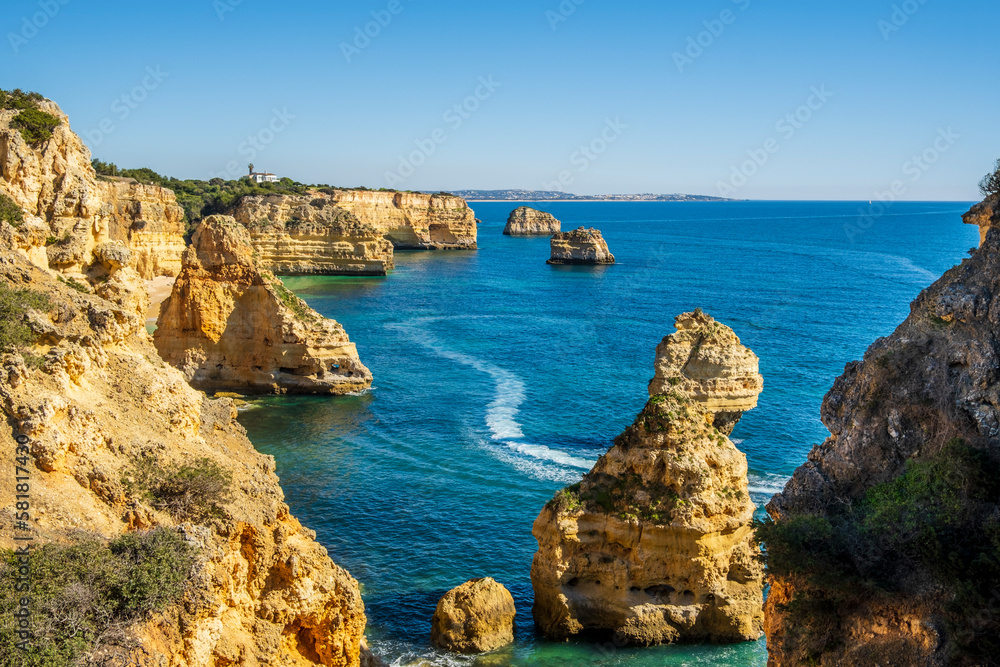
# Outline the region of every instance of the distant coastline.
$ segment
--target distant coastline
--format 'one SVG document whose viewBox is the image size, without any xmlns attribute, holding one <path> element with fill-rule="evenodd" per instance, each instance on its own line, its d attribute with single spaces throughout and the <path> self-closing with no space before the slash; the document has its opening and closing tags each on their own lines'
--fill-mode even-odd
<svg viewBox="0 0 1000 667">
<path fill-rule="evenodd" d="M 579 195 L 557 191 L 534 191 L 514 189 L 504 190 L 461 190 L 453 192 L 467 201 L 478 202 L 499 201 L 558 202 L 595 202 L 599 201 L 612 202 L 707 202 L 740 201 L 733 199 L 700 195 L 678 194 L 653 194 L 649 193 L 635 194 Z"/>
</svg>

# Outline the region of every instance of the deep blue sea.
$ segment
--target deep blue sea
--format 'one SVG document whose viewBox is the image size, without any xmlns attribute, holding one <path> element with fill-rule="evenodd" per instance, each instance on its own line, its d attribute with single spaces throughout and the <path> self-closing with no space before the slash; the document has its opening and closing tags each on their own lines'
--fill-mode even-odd
<svg viewBox="0 0 1000 667">
<path fill-rule="evenodd" d="M 478 251 L 396 253 L 397 270 L 386 278 L 292 278 L 285 283 L 320 312 L 343 323 L 376 378 L 370 393 L 344 398 L 267 398 L 240 415 L 257 449 L 274 456 L 290 508 L 362 585 L 373 649 L 395 664 L 444 664 L 576 666 L 766 665 L 764 641 L 726 647 L 682 646 L 630 651 L 590 643 L 552 644 L 537 639 L 531 623 L 530 565 L 536 546 L 530 530 L 539 511 L 556 490 L 579 479 L 644 406 L 657 343 L 672 331 L 675 315 L 699 307 L 731 327 L 760 358 L 766 386 L 757 409 L 745 415 L 732 437 L 749 458 L 751 492 L 762 505 L 827 434 L 818 417 L 822 398 L 846 363 L 860 357 L 875 338 L 889 334 L 908 315 L 910 300 L 978 244 L 978 230 L 960 222 L 971 203 L 896 203 L 882 216 L 858 225 L 861 203 L 773 202 L 705 203 L 537 203 L 562 220 L 564 231 L 582 225 L 600 228 L 619 263 L 600 268 L 547 266 L 550 240 L 502 237 L 506 217 L 518 203 L 472 203 L 481 222 Z M 510 588 L 518 607 L 517 645 L 482 659 L 455 658 L 435 652 L 429 644 L 430 622 L 438 598 L 451 587 L 480 576 L 492 576 Z"/>
</svg>

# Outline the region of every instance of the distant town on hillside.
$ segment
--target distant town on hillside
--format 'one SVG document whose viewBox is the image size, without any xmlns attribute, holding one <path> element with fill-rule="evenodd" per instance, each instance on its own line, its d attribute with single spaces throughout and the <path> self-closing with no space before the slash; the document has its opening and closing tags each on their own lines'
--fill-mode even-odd
<svg viewBox="0 0 1000 667">
<path fill-rule="evenodd" d="M 457 190 L 454 194 L 467 200 L 475 201 L 630 201 L 682 202 L 737 201 L 737 200 L 709 196 L 682 194 L 618 194 L 596 195 L 579 195 L 558 191 L 538 191 L 519 189 L 503 189 L 501 190 Z"/>
</svg>

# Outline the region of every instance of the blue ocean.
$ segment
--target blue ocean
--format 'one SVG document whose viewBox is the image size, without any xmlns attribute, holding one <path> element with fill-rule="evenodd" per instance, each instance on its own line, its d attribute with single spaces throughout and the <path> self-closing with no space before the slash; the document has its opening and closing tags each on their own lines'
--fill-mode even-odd
<svg viewBox="0 0 1000 667">
<path fill-rule="evenodd" d="M 394 665 L 566 666 L 766 665 L 764 641 L 731 646 L 676 646 L 632 651 L 594 643 L 552 644 L 537 638 L 531 620 L 530 564 L 536 547 L 530 528 L 539 511 L 556 490 L 579 479 L 644 406 L 657 343 L 673 331 L 674 316 L 699 307 L 731 327 L 760 358 L 766 386 L 757 409 L 746 414 L 731 437 L 749 458 L 751 497 L 763 506 L 827 433 L 819 418 L 820 403 L 836 377 L 877 338 L 889 334 L 908 315 L 910 301 L 978 244 L 978 230 L 960 222 L 971 203 L 896 203 L 870 218 L 868 202 L 534 203 L 562 220 L 564 230 L 582 226 L 601 228 L 618 264 L 598 267 L 548 267 L 549 238 L 511 238 L 501 235 L 508 214 L 518 203 L 471 203 L 480 219 L 479 251 L 396 253 L 397 270 L 386 278 L 290 278 L 285 283 L 321 313 L 342 322 L 376 379 L 370 393 L 340 398 L 273 397 L 254 402 L 240 417 L 257 449 L 274 456 L 290 508 L 362 585 L 373 649 Z M 445 655 L 429 646 L 430 623 L 437 600 L 446 591 L 472 577 L 492 576 L 512 590 L 518 609 L 517 644 L 494 654 L 473 659 Z"/>
</svg>

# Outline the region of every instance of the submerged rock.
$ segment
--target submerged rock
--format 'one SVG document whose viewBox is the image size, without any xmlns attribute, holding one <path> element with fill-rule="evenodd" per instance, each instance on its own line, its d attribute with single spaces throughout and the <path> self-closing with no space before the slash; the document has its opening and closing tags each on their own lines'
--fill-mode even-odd
<svg viewBox="0 0 1000 667">
<path fill-rule="evenodd" d="M 514 641 L 513 629 L 516 612 L 512 596 L 506 588 L 491 578 L 472 579 L 445 594 L 438 603 L 433 619 L 431 640 L 436 646 L 450 651 L 469 654 L 493 651 Z"/>
<path fill-rule="evenodd" d="M 510 214 L 503 234 L 513 236 L 546 236 L 561 232 L 561 222 L 552 215 L 529 207 L 519 207 Z"/>
<path fill-rule="evenodd" d="M 755 356 L 741 345 L 732 330 L 700 312 L 678 316 L 677 331 L 658 347 L 657 379 L 650 386 L 650 399 L 640 415 L 580 483 L 563 490 L 543 509 L 532 528 L 539 545 L 530 574 L 535 593 L 534 620 L 544 635 L 552 640 L 565 640 L 589 631 L 611 631 L 624 644 L 647 645 L 685 641 L 724 643 L 755 640 L 762 634 L 763 576 L 751 525 L 755 506 L 749 497 L 746 458 L 726 436 L 741 413 L 756 404 L 756 393 L 745 392 L 738 402 L 721 400 L 727 393 L 705 390 L 732 377 L 747 377 L 746 387 L 762 389 Z M 696 372 L 686 373 L 687 363 L 677 363 L 673 351 L 688 350 L 688 359 L 719 361 L 712 376 L 709 364 L 699 363 Z M 713 426 L 724 409 L 726 431 Z M 705 343 L 705 353 L 693 352 L 699 340 Z"/>
<path fill-rule="evenodd" d="M 182 371 L 194 387 L 207 391 L 344 394 L 370 387 L 372 374 L 361 362 L 342 325 L 319 315 L 291 292 L 273 274 L 257 265 L 246 229 L 227 216 L 212 216 L 200 225 L 184 258 L 183 268 L 170 297 L 163 303 L 154 338 L 157 348 L 164 360 Z"/>
<path fill-rule="evenodd" d="M 600 231 L 593 228 L 587 229 L 581 227 L 576 230 L 554 234 L 551 241 L 551 257 L 546 263 L 554 265 L 594 265 L 615 264 L 615 258 L 610 252 L 606 243 Z"/>
</svg>

